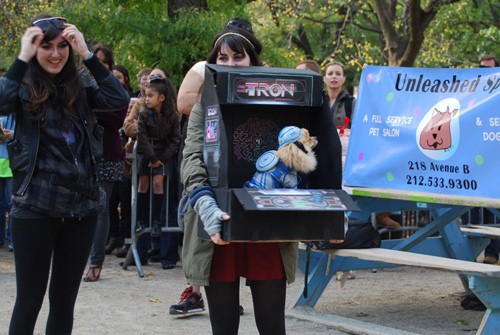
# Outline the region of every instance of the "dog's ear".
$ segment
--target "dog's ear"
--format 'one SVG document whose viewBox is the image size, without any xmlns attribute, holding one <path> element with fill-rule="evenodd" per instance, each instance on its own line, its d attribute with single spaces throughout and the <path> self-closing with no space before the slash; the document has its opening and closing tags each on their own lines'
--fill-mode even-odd
<svg viewBox="0 0 500 335">
<path fill-rule="evenodd" d="M 306 128 L 302 128 L 302 138 L 307 139 L 305 140 L 309 139 L 310 135 L 308 130 Z"/>
</svg>

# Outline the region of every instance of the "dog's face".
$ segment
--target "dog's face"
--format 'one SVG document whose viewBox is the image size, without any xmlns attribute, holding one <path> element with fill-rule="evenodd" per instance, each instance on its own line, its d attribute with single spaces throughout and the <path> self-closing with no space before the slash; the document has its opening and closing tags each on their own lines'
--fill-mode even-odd
<svg viewBox="0 0 500 335">
<path fill-rule="evenodd" d="M 304 128 L 302 128 L 302 136 L 299 140 L 307 149 L 308 147 L 308 151 L 310 151 L 316 146 L 318 142 L 316 137 L 310 135 L 308 130 Z"/>
<path fill-rule="evenodd" d="M 301 172 L 306 173 L 312 172 L 316 168 L 317 162 L 313 148 L 318 144 L 317 138 L 310 135 L 308 130 L 302 127 L 302 136 L 296 142 L 290 143 L 277 150 L 276 156 L 288 167 Z"/>
</svg>

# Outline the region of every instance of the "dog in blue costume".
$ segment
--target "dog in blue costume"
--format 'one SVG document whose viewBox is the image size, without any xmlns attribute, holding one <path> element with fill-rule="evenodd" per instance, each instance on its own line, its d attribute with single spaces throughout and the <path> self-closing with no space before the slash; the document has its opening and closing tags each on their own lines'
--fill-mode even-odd
<svg viewBox="0 0 500 335">
<path fill-rule="evenodd" d="M 300 182 L 300 178 L 296 172 L 301 172 L 305 174 L 312 172 L 316 168 L 317 162 L 313 149 L 317 144 L 317 139 L 309 135 L 308 129 L 303 128 L 301 129 L 294 126 L 287 126 L 281 130 L 278 136 L 279 147 L 277 151 L 273 150 L 266 152 L 259 157 L 256 164 L 257 171 L 251 180 L 246 182 L 244 188 L 261 188 L 265 189 L 280 188 L 296 188 Z"/>
</svg>

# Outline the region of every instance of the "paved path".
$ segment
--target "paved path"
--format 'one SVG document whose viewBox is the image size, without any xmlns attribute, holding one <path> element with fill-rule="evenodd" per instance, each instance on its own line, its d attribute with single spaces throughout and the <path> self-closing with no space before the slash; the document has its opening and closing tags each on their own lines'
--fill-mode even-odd
<svg viewBox="0 0 500 335">
<path fill-rule="evenodd" d="M 356 334 L 377 334 L 390 335 L 384 329 L 370 324 L 394 328 L 394 335 L 403 333 L 454 335 L 464 332 L 475 333 L 484 312 L 465 311 L 458 305 L 463 290 L 458 276 L 451 273 L 413 268 L 393 268 L 371 273 L 371 271 L 357 271 L 356 279 L 347 281 L 342 290 L 336 282 L 331 282 L 312 313 L 315 318 L 318 312 L 333 316 L 327 318 L 326 326 L 320 323 L 326 318 L 303 321 L 290 317 L 286 319 L 287 335 L 314 335 L 318 334 L 345 335 L 341 330 Z M 178 334 L 210 334 L 210 324 L 207 312 L 187 318 L 172 317 L 168 313 L 169 305 L 176 302 L 186 285 L 180 265 L 172 270 L 163 270 L 157 263 L 144 267 L 147 277 L 139 278 L 133 266 L 124 271 L 118 266 L 119 259 L 112 255 L 106 258 L 101 280 L 95 283 L 82 283 L 76 308 L 74 330 L 74 335 L 99 334 L 121 335 Z M 0 334 L 6 334 L 15 298 L 15 277 L 12 254 L 0 248 Z M 245 309 L 240 325 L 240 335 L 258 334 L 254 321 L 250 290 L 242 284 L 241 303 Z M 288 288 L 287 305 L 295 297 L 304 277 L 298 273 L 297 281 Z M 41 311 L 35 334 L 44 334 L 44 325 L 47 315 L 47 300 Z"/>
</svg>

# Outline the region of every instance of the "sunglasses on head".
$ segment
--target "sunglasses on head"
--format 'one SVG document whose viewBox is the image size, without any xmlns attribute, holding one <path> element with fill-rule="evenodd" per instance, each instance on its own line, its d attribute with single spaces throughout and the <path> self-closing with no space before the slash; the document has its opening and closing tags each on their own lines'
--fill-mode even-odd
<svg viewBox="0 0 500 335">
<path fill-rule="evenodd" d="M 340 62 L 336 61 L 334 61 L 330 63 L 330 67 L 332 65 L 338 65 L 342 67 L 344 67 L 344 64 Z"/>
<path fill-rule="evenodd" d="M 61 30 L 65 28 L 64 25 L 67 22 L 65 18 L 61 17 L 52 17 L 50 18 L 46 18 L 37 20 L 32 23 L 32 26 L 35 26 L 41 28 L 43 33 L 47 31 L 51 24 L 56 28 Z"/>
<path fill-rule="evenodd" d="M 233 20 L 232 20 L 228 22 L 226 27 L 237 27 L 246 30 L 250 32 L 252 32 L 252 26 L 248 24 L 241 22 Z"/>
</svg>

